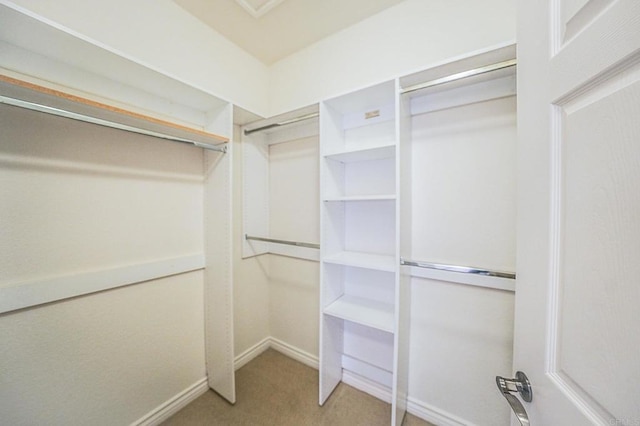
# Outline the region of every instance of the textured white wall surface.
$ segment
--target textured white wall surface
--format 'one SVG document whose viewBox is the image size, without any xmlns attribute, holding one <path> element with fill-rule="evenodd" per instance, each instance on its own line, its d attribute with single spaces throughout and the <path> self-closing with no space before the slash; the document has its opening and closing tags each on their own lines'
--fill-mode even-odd
<svg viewBox="0 0 640 426">
<path fill-rule="evenodd" d="M 202 152 L 187 145 L 178 144 L 8 106 L 2 106 L 2 142 L 0 146 L 2 184 L 0 191 L 2 222 L 2 238 L 0 242 L 0 287 L 20 282 L 157 260 L 202 252 Z"/>
<path fill-rule="evenodd" d="M 315 356 L 318 352 L 318 285 L 319 271 L 317 262 L 276 255 L 263 255 L 242 259 L 241 246 L 236 244 L 234 259 L 234 298 L 235 352 L 236 358 L 269 336 Z M 274 145 L 269 148 L 269 193 L 270 231 L 273 238 L 314 242 L 319 241 L 318 138 L 312 137 Z M 236 142 L 234 178 L 236 186 L 235 195 L 236 219 L 234 227 L 235 241 L 241 241 L 243 235 L 241 215 L 242 209 L 242 144 Z"/>
<path fill-rule="evenodd" d="M 429 262 L 515 271 L 516 213 L 516 98 L 512 96 L 444 109 L 412 116 L 412 190 L 413 224 L 412 257 Z M 495 375 L 511 373 L 513 338 L 514 293 L 509 292 L 449 283 L 415 277 L 412 281 L 412 306 L 410 372 L 410 396 L 467 422 L 480 425 L 509 424 L 509 408 L 495 388 Z"/>
<path fill-rule="evenodd" d="M 414 278 L 412 282 L 412 313 L 410 342 L 409 397 L 419 402 L 444 413 L 451 417 L 461 419 L 465 424 L 486 425 L 508 425 L 510 416 L 509 408 L 495 386 L 495 375 L 510 374 L 512 366 L 514 294 L 510 292 L 424 279 Z"/>
<path fill-rule="evenodd" d="M 319 138 L 315 136 L 270 146 L 269 153 L 270 173 L 269 177 L 270 197 L 270 231 L 273 238 L 314 243 L 319 242 L 319 160 Z M 271 335 L 278 339 L 315 356 L 318 354 L 319 262 L 274 255 L 269 255 L 270 272 L 269 276 L 270 302 L 269 318 Z"/>
<path fill-rule="evenodd" d="M 430 67 L 454 57 L 501 43 L 515 40 L 515 0 L 407 0 L 401 3 L 314 44 L 270 66 L 270 113 L 274 115 L 331 97 Z"/>
<path fill-rule="evenodd" d="M 239 127 L 234 126 L 234 138 L 235 142 L 233 180 L 234 179 L 234 266 L 234 334 L 235 356 L 237 357 L 253 347 L 264 339 L 270 336 L 269 321 L 269 258 L 265 256 L 259 256 L 242 259 L 243 224 L 242 217 L 243 200 L 242 147 Z"/>
<path fill-rule="evenodd" d="M 516 98 L 513 96 L 414 116 L 412 124 L 413 194 L 414 220 L 413 257 L 446 264 L 478 266 L 504 271 L 515 271 L 516 215 Z"/>
<path fill-rule="evenodd" d="M 0 371 L 0 411 L 3 425 L 61 425 L 84 424 L 101 425 L 130 424 L 205 377 L 202 272 L 184 274 L 3 315 L 0 319 Z"/>
<path fill-rule="evenodd" d="M 53 278 L 202 253 L 202 151 L 192 147 L 7 106 L 0 106 L 0 223 L 0 288 L 26 281 Z M 0 315 L 0 416 L 6 424 L 129 424 L 205 377 L 202 273 L 198 271 L 43 305 Z"/>
</svg>

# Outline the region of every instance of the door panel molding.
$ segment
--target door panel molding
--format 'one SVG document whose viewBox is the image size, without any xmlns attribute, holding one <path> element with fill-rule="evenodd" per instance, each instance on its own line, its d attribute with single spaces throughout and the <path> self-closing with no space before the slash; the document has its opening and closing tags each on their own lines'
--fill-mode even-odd
<svg viewBox="0 0 640 426">
<path fill-rule="evenodd" d="M 634 413 L 628 410 L 628 396 L 620 398 L 606 390 L 617 388 L 622 395 L 634 395 L 634 385 L 617 366 L 634 362 L 616 329 L 620 318 L 632 321 L 634 308 L 626 296 L 614 294 L 617 282 L 624 281 L 625 277 L 640 274 L 640 268 L 622 264 L 617 270 L 617 259 L 626 255 L 618 249 L 618 243 L 631 233 L 640 239 L 640 232 L 634 230 L 632 212 L 640 202 L 634 183 L 640 180 L 640 149 L 633 147 L 634 135 L 640 135 L 640 125 L 630 124 L 629 117 L 640 115 L 640 111 L 616 111 L 614 106 L 624 104 L 625 100 L 640 98 L 640 61 L 634 60 L 633 66 L 618 67 L 618 73 L 608 73 L 608 80 L 566 95 L 567 103 L 552 105 L 551 122 L 551 153 L 550 284 L 548 320 L 547 372 L 553 383 L 589 418 L 596 423 L 610 424 L 618 419 L 631 419 Z M 590 332 L 606 323 L 608 334 L 593 337 Z M 618 134 L 619 127 L 625 130 Z M 598 257 L 589 260 L 589 255 Z"/>
</svg>

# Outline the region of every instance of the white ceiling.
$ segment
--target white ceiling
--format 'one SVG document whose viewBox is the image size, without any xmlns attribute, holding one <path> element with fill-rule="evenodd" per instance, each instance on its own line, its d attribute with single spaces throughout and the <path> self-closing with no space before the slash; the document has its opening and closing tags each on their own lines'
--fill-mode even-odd
<svg viewBox="0 0 640 426">
<path fill-rule="evenodd" d="M 405 0 L 173 0 L 180 6 L 209 26 L 255 57 L 268 65 L 281 59 L 328 36 Z"/>
</svg>

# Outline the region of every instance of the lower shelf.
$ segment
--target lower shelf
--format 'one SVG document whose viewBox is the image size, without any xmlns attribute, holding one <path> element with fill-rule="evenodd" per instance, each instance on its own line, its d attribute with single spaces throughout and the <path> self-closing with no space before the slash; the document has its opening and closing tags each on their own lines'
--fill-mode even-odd
<svg viewBox="0 0 640 426">
<path fill-rule="evenodd" d="M 383 255 L 358 252 L 343 251 L 324 257 L 323 261 L 327 263 L 358 267 L 391 272 L 395 272 L 397 266 L 393 255 Z"/>
<path fill-rule="evenodd" d="M 358 297 L 347 295 L 343 295 L 324 309 L 323 314 L 342 319 L 390 333 L 394 333 L 395 325 L 394 309 L 393 305 Z"/>
</svg>

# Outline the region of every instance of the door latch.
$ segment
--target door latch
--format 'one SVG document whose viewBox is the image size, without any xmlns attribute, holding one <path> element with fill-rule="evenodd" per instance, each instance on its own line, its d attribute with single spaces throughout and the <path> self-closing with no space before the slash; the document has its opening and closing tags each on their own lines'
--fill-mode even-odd
<svg viewBox="0 0 640 426">
<path fill-rule="evenodd" d="M 532 389 L 529 381 L 525 373 L 518 371 L 514 379 L 508 379 L 500 376 L 496 376 L 496 383 L 498 388 L 510 405 L 514 413 L 520 422 L 522 426 L 529 426 L 530 424 L 528 416 L 524 407 L 517 397 L 512 394 L 518 392 L 525 402 L 532 402 Z"/>
</svg>

